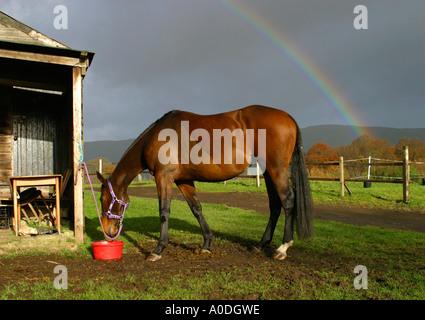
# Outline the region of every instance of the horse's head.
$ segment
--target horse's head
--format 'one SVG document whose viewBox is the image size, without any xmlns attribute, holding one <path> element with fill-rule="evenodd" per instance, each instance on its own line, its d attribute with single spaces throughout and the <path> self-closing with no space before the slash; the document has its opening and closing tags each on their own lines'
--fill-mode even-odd
<svg viewBox="0 0 425 320">
<path fill-rule="evenodd" d="M 105 179 L 101 173 L 97 172 L 97 176 L 99 180 L 102 184 L 100 201 L 101 201 L 102 214 L 101 223 L 106 236 L 111 239 L 115 239 L 119 234 L 121 230 L 122 226 L 122 221 L 124 217 L 124 214 L 129 204 L 129 199 L 127 194 L 123 188 L 113 187 L 109 179 Z"/>
</svg>

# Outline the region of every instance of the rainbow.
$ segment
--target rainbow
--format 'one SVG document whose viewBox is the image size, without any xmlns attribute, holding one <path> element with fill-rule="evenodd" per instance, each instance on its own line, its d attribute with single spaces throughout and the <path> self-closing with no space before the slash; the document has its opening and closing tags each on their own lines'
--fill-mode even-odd
<svg viewBox="0 0 425 320">
<path fill-rule="evenodd" d="M 255 12 L 247 5 L 240 1 L 218 0 L 214 0 L 218 5 L 231 13 L 256 33 L 266 42 L 292 63 L 308 80 L 317 90 L 327 103 L 327 105 L 342 121 L 347 126 L 354 138 L 364 134 L 369 134 L 365 129 L 363 123 L 366 123 L 356 113 L 355 107 L 343 96 L 342 91 L 336 84 L 331 81 L 325 73 L 313 61 L 309 56 L 302 51 L 280 30 L 276 28 L 268 21 Z"/>
</svg>

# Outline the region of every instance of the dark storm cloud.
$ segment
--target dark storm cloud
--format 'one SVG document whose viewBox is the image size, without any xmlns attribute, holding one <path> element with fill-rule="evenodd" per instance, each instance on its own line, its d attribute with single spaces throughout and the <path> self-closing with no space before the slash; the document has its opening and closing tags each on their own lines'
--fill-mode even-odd
<svg viewBox="0 0 425 320">
<path fill-rule="evenodd" d="M 134 138 L 150 124 L 167 111 L 178 108 L 205 114 L 220 112 L 254 103 L 280 107 L 292 114 L 302 127 L 323 124 L 345 124 L 331 109 L 328 102 L 309 79 L 305 77 L 291 60 L 274 47 L 218 0 L 85 1 L 79 0 L 52 0 L 48 1 L 6 0 L 0 4 L 1 10 L 45 34 L 73 48 L 97 52 L 84 82 L 85 141 Z M 226 2 L 246 7 L 287 37 L 319 67 L 331 82 L 336 84 L 354 112 L 370 125 L 402 127 L 423 127 L 425 64 L 424 54 L 425 4 L 421 1 L 367 1 L 362 3 L 368 7 L 368 30 L 355 30 L 353 26 L 353 8 L 359 1 L 301 0 L 295 1 L 246 0 Z M 66 31 L 53 28 L 53 9 L 58 4 L 68 7 L 69 27 Z"/>
</svg>

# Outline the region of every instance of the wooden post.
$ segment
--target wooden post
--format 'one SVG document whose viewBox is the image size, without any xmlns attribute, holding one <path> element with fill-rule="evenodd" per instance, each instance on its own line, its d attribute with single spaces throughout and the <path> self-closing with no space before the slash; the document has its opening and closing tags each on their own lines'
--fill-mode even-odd
<svg viewBox="0 0 425 320">
<path fill-rule="evenodd" d="M 259 164 L 257 160 L 256 165 L 256 183 L 257 187 L 260 187 L 260 173 Z"/>
<path fill-rule="evenodd" d="M 340 156 L 339 161 L 340 184 L 340 196 L 343 197 L 344 197 L 345 193 L 345 184 L 344 173 L 344 169 L 343 156 Z"/>
<path fill-rule="evenodd" d="M 404 146 L 403 149 L 404 154 L 403 159 L 403 202 L 405 203 L 409 201 L 409 188 L 410 174 L 409 157 L 409 153 L 408 146 Z"/>
<path fill-rule="evenodd" d="M 351 194 L 352 196 L 352 191 L 351 190 L 345 182 L 344 183 L 345 188 L 350 196 Z"/>
<path fill-rule="evenodd" d="M 370 177 L 370 173 L 371 167 L 370 165 L 368 167 L 368 171 L 367 178 L 369 181 Z M 369 164 L 371 163 L 371 156 L 369 156 L 368 161 Z"/>
<path fill-rule="evenodd" d="M 80 159 L 81 157 L 80 144 L 83 145 L 82 120 L 82 79 L 81 68 L 74 66 L 72 74 L 72 86 L 73 84 L 72 93 L 73 115 L 73 167 L 74 177 L 76 177 Z M 78 178 L 74 187 L 74 233 L 77 244 L 84 244 L 84 213 L 83 190 L 83 169 L 78 174 Z"/>
<path fill-rule="evenodd" d="M 102 158 L 99 158 L 98 163 L 98 172 L 101 174 L 103 174 L 103 162 Z"/>
</svg>

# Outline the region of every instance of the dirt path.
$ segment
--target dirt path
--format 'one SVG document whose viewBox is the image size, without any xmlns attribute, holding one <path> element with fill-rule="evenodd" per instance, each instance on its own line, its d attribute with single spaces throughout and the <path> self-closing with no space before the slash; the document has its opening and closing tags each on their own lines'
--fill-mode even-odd
<svg viewBox="0 0 425 320">
<path fill-rule="evenodd" d="M 353 208 L 337 206 L 336 207 L 319 205 L 315 205 L 314 210 L 314 219 L 330 220 L 360 225 L 369 225 L 394 229 L 410 230 L 425 233 L 425 213 L 415 212 L 394 211 L 381 209 Z M 217 193 L 199 192 L 198 195 L 201 203 L 210 203 L 225 204 L 232 207 L 237 207 L 248 210 L 254 210 L 260 213 L 269 214 L 268 201 L 267 195 L 258 193 L 232 192 Z M 157 198 L 156 188 L 152 187 L 129 187 L 128 192 L 129 196 Z M 178 189 L 174 189 L 173 198 L 184 201 L 184 198 Z"/>
</svg>

